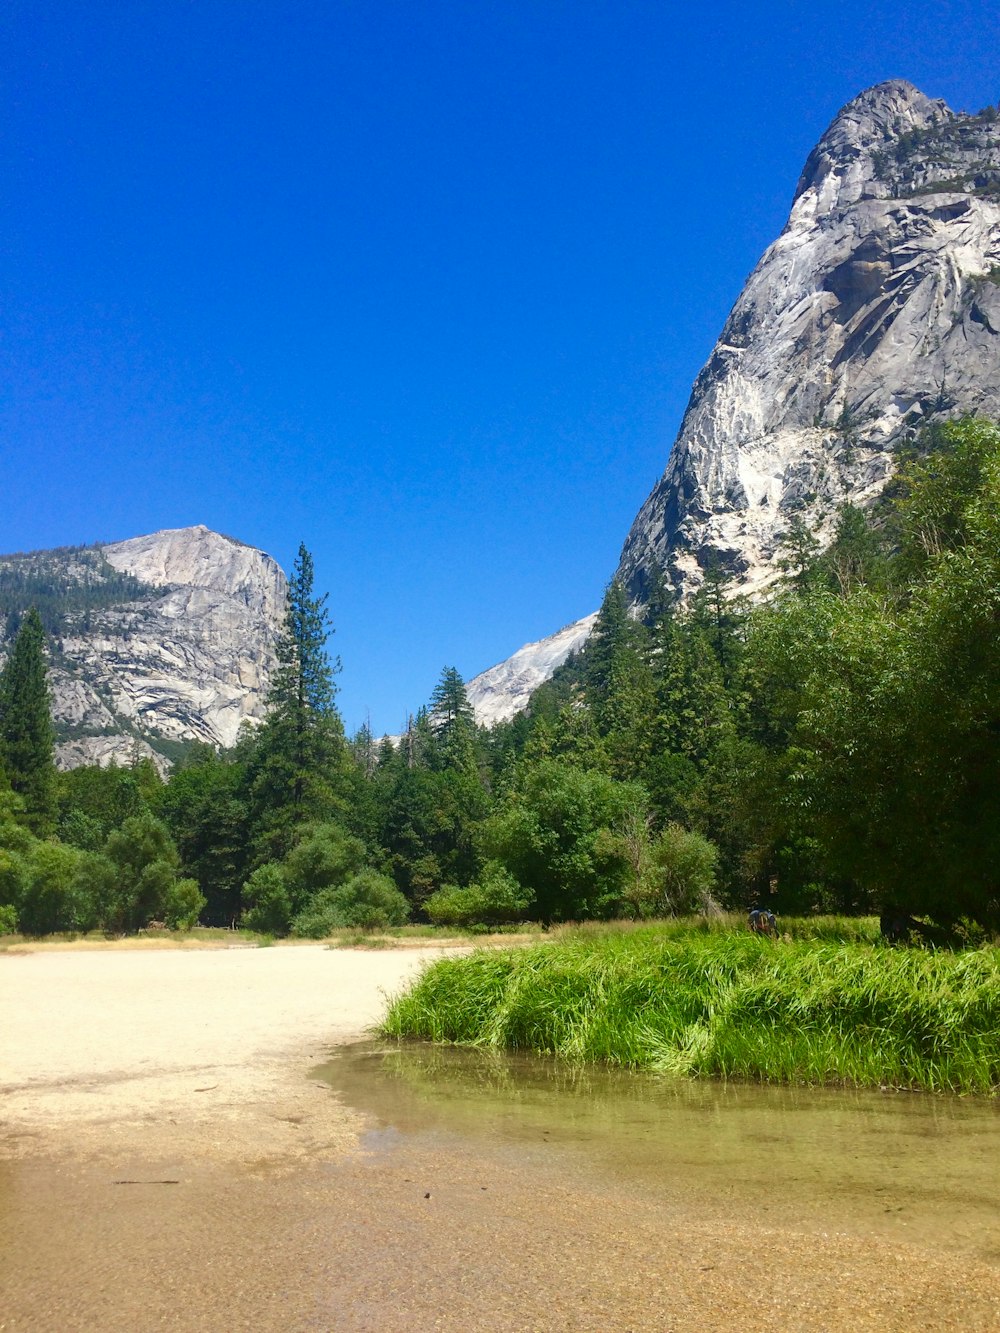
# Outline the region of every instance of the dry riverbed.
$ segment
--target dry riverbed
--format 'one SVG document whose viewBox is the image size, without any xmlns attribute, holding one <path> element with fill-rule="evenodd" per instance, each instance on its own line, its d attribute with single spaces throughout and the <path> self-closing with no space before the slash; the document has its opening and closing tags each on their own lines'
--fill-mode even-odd
<svg viewBox="0 0 1000 1333">
<path fill-rule="evenodd" d="M 684 1183 L 655 1191 L 589 1168 L 584 1158 L 546 1147 L 385 1130 L 308 1075 L 337 1045 L 361 1039 L 382 1010 L 385 993 L 401 986 L 436 949 L 361 951 L 302 946 L 270 949 L 50 951 L 0 954 L 0 1330 L 383 1330 L 994 1329 L 1000 1326 L 1000 1269 L 991 1263 L 845 1230 L 771 1225 L 756 1203 L 740 1207 Z"/>
</svg>

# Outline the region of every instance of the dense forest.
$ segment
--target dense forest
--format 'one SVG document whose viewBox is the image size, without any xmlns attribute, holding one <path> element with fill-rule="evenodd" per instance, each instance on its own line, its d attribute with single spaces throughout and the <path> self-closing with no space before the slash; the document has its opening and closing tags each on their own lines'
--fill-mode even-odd
<svg viewBox="0 0 1000 1333">
<path fill-rule="evenodd" d="M 69 627 L 89 631 L 91 613 L 157 595 L 157 590 L 131 575 L 115 569 L 104 556 L 100 546 L 59 548 L 49 551 L 9 555 L 0 559 L 0 643 L 13 639 L 26 612 L 32 608 L 37 611 L 47 635 L 50 649 L 58 648 L 59 640 Z"/>
<path fill-rule="evenodd" d="M 699 591 L 683 605 L 660 578 L 637 618 L 619 584 L 608 587 L 591 641 L 535 694 L 526 713 L 488 730 L 476 727 L 460 675 L 450 667 L 399 743 L 345 733 L 337 708 L 326 599 L 314 595 L 311 557 L 300 547 L 266 720 L 225 754 L 194 746 L 164 782 L 151 764 L 55 772 L 44 670 L 44 625 L 37 611 L 24 616 L 0 678 L 0 928 L 34 934 L 63 930 L 133 931 L 157 920 L 173 926 L 241 924 L 268 934 L 320 937 L 341 926 L 391 926 L 412 920 L 459 926 L 656 916 L 758 903 L 779 912 L 911 913 L 954 937 L 1000 928 L 1000 428 L 984 420 L 968 419 L 925 432 L 874 509 L 843 508 L 827 549 L 792 515 L 784 538 L 781 584 L 755 605 L 731 595 L 726 571 L 708 566 Z"/>
</svg>

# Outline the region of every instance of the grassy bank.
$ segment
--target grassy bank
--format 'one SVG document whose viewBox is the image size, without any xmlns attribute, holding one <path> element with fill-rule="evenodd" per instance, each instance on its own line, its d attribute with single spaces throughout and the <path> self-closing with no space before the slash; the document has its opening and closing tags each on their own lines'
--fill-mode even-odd
<svg viewBox="0 0 1000 1333">
<path fill-rule="evenodd" d="M 563 1057 L 688 1075 L 784 1082 L 830 1083 L 987 1093 L 1000 1089 L 1000 950 L 993 947 L 959 953 L 889 948 L 866 942 L 830 942 L 817 935 L 774 942 L 731 930 L 680 926 L 627 931 L 577 931 L 530 949 L 481 952 L 432 964 L 410 990 L 393 1001 L 383 1027 L 383 1035 L 555 1054 Z"/>
</svg>

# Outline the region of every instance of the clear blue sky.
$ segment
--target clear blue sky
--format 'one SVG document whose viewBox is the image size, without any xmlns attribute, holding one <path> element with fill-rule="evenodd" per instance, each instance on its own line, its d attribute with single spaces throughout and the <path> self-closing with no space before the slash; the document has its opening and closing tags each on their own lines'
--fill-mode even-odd
<svg viewBox="0 0 1000 1333">
<path fill-rule="evenodd" d="M 469 676 L 596 607 L 637 509 L 662 470 L 691 386 L 750 268 L 783 225 L 803 159 L 840 106 L 868 84 L 900 76 L 963 110 L 1000 99 L 1000 8 L 994 0 L 884 4 L 728 3 L 383 0 L 300 3 L 206 0 L 75 4 L 14 0 L 5 9 L 0 64 L 4 93 L 0 377 L 0 551 L 111 539 L 200 522 L 269 551 L 288 568 L 300 539 L 315 553 L 318 587 L 328 591 L 342 666 L 340 703 L 349 728 L 399 729 L 406 710 L 426 701 L 444 664 Z"/>
</svg>

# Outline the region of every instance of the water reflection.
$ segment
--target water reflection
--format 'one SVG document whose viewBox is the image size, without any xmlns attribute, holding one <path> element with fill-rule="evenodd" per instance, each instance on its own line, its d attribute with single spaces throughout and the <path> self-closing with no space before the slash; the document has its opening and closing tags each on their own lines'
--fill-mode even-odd
<svg viewBox="0 0 1000 1333">
<path fill-rule="evenodd" d="M 696 1193 L 708 1211 L 724 1213 L 728 1204 L 754 1208 L 769 1222 L 907 1239 L 1000 1262 L 1000 1118 L 994 1101 L 853 1090 L 768 1087 L 675 1079 L 565 1064 L 551 1059 L 410 1044 L 368 1044 L 344 1049 L 319 1073 L 349 1105 L 374 1117 L 378 1126 L 367 1138 L 368 1151 L 390 1152 L 400 1135 L 452 1136 L 530 1156 L 564 1154 L 565 1169 L 627 1178 L 635 1188 L 665 1196 Z"/>
</svg>

